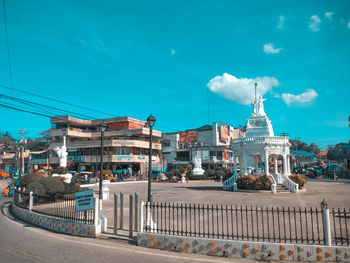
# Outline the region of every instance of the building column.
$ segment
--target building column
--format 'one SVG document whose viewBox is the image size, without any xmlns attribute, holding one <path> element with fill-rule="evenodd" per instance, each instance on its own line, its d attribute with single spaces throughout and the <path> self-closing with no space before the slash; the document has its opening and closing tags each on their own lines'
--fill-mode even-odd
<svg viewBox="0 0 350 263">
<path fill-rule="evenodd" d="M 233 156 L 234 166 L 234 175 L 237 175 L 237 161 L 234 150 L 233 152 Z"/>
<path fill-rule="evenodd" d="M 268 175 L 269 175 L 269 155 L 267 151 L 265 149 L 265 174 Z"/>
<path fill-rule="evenodd" d="M 287 162 L 288 170 L 287 168 L 288 175 L 291 175 L 290 162 L 290 155 L 288 155 L 287 158 Z"/>
<path fill-rule="evenodd" d="M 256 174 L 259 174 L 259 164 L 258 166 L 259 162 L 259 156 L 257 155 L 255 155 L 255 166 Z"/>
<path fill-rule="evenodd" d="M 117 165 L 118 164 L 114 163 L 112 165 L 112 170 L 115 171 L 117 170 Z"/>
<path fill-rule="evenodd" d="M 284 153 L 283 156 L 283 174 L 287 176 L 288 171 L 286 170 L 288 169 L 287 164 L 287 157 Z"/>
<path fill-rule="evenodd" d="M 247 153 L 246 149 L 243 149 L 243 174 L 246 175 L 248 174 L 247 169 Z"/>
<path fill-rule="evenodd" d="M 275 174 L 278 175 L 278 156 L 276 155 L 274 159 L 274 162 Z"/>
</svg>

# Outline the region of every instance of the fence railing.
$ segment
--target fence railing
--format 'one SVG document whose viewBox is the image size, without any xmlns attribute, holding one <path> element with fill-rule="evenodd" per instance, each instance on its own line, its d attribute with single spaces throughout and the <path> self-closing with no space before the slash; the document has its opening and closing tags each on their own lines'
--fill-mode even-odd
<svg viewBox="0 0 350 263">
<path fill-rule="evenodd" d="M 31 210 L 38 213 L 56 217 L 77 222 L 88 224 L 94 224 L 95 216 L 94 209 L 82 211 L 76 211 L 75 202 L 75 194 L 68 194 L 51 196 L 43 195 L 37 195 L 33 194 L 33 202 Z M 29 209 L 30 195 L 29 193 L 22 192 L 18 190 L 15 190 L 14 199 L 15 204 L 20 207 L 25 209 Z"/>
<path fill-rule="evenodd" d="M 345 208 L 343 209 L 338 208 L 338 209 L 333 208 L 331 209 L 330 210 L 330 220 L 331 230 L 332 244 L 339 245 L 345 245 L 349 246 L 350 244 L 349 233 L 350 235 L 350 209 L 346 210 Z"/>
<path fill-rule="evenodd" d="M 193 204 L 173 203 L 164 203 L 152 203 L 150 206 L 151 213 L 147 212 L 150 207 L 144 206 L 144 214 L 143 231 L 148 232 L 154 232 L 173 235 L 180 235 L 198 237 L 270 242 L 314 244 L 326 244 L 324 230 L 324 221 L 322 208 L 268 207 L 225 205 Z M 349 211 L 340 211 L 333 210 L 329 213 L 333 216 L 334 230 L 332 235 L 336 245 L 340 244 L 342 245 L 349 244 L 348 225 L 349 221 L 345 220 L 349 216 Z M 153 216 L 150 221 L 150 214 Z"/>
</svg>

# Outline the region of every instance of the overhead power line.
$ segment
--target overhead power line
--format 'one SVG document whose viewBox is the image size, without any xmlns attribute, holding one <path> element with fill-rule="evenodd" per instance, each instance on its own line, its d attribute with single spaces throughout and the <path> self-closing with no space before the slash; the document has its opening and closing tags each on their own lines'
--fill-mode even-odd
<svg viewBox="0 0 350 263">
<path fill-rule="evenodd" d="M 82 116 L 86 118 L 93 119 L 97 119 L 95 118 L 87 115 L 81 114 L 67 110 L 60 109 L 56 107 L 50 106 L 49 106 L 31 101 L 21 99 L 9 96 L 2 94 L 0 94 L 0 98 L 3 98 L 11 100 L 22 103 L 24 103 L 28 105 L 33 105 L 37 106 L 52 109 L 61 112 L 69 113 L 73 114 L 77 116 Z"/>
<path fill-rule="evenodd" d="M 21 90 L 13 88 L 8 87 L 4 85 L 0 85 L 0 88 L 2 88 L 10 90 L 14 90 L 18 92 L 41 98 L 48 100 L 54 101 L 59 103 L 64 104 L 82 109 L 84 109 L 102 114 L 111 116 L 116 117 L 116 115 L 109 113 L 103 112 L 98 110 L 83 106 L 74 104 L 59 100 L 44 96 Z"/>
<path fill-rule="evenodd" d="M 19 111 L 25 112 L 36 115 L 47 117 L 51 118 L 53 116 L 45 115 L 47 114 L 38 113 L 31 111 L 26 110 L 11 106 L 4 104 L 0 104 L 1 107 L 7 108 Z"/>
<path fill-rule="evenodd" d="M 9 44 L 8 33 L 7 22 L 6 13 L 6 9 L 5 0 L 3 0 L 3 11 L 4 21 L 5 31 L 6 45 L 7 49 L 8 65 L 10 85 L 12 88 L 12 69 L 11 60 Z M 13 89 L 12 91 L 12 96 L 13 94 Z"/>
</svg>

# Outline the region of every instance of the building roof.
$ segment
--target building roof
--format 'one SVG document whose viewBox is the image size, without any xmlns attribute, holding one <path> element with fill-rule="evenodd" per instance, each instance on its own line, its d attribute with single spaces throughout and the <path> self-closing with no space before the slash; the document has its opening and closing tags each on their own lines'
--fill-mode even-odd
<svg viewBox="0 0 350 263">
<path fill-rule="evenodd" d="M 313 153 L 312 153 L 302 150 L 298 150 L 297 153 L 299 156 L 317 156 Z M 296 151 L 294 150 L 290 150 L 290 152 L 292 155 L 296 155 Z"/>
<path fill-rule="evenodd" d="M 327 156 L 328 151 L 320 151 L 318 155 L 319 157 L 323 157 Z"/>
</svg>

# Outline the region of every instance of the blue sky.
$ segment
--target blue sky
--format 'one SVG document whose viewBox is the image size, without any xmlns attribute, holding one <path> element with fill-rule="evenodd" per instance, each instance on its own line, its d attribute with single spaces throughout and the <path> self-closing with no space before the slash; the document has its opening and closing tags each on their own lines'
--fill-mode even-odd
<svg viewBox="0 0 350 263">
<path fill-rule="evenodd" d="M 236 126 L 245 123 L 252 110 L 249 106 L 254 89 L 253 82 L 258 81 L 259 93 L 266 97 L 265 110 L 272 122 L 276 135 L 286 131 L 291 138 L 300 137 L 308 143 L 314 142 L 323 148 L 330 144 L 348 141 L 350 132 L 348 124 L 350 89 L 350 1 L 146 1 L 46 1 L 6 0 L 6 5 L 9 45 L 12 70 L 12 82 L 9 75 L 3 11 L 1 4 L 0 43 L 0 84 L 92 108 L 119 116 L 130 116 L 145 120 L 151 112 L 157 119 L 156 128 L 165 132 L 195 128 L 218 120 Z M 49 119 L 6 109 L 0 108 L 1 131 L 9 130 L 14 136 L 17 128 L 27 128 L 30 136 L 34 136 L 50 127 Z M 99 118 L 108 116 L 83 109 L 66 106 L 0 87 L 0 93 L 72 110 Z M 0 103 L 6 101 L 0 98 Z"/>
</svg>

